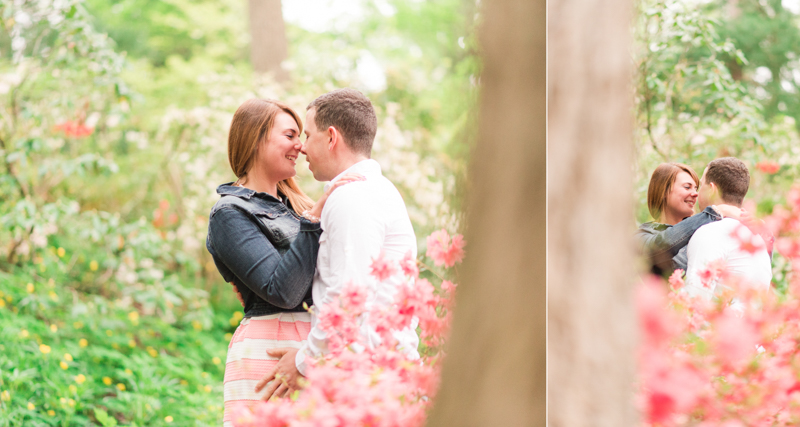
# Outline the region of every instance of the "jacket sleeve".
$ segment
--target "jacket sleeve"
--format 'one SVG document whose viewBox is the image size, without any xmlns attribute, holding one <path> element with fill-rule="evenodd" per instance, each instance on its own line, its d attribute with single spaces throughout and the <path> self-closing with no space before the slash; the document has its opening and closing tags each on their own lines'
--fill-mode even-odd
<svg viewBox="0 0 800 427">
<path fill-rule="evenodd" d="M 679 250 L 687 245 L 694 232 L 702 226 L 721 219 L 721 216 L 709 206 L 703 211 L 690 217 L 685 219 L 677 224 L 662 231 L 654 231 L 639 229 L 636 234 L 639 251 L 651 261 L 658 259 L 665 256 L 671 258 L 677 254 Z"/>
<path fill-rule="evenodd" d="M 225 207 L 214 213 L 209 222 L 209 240 L 216 254 L 229 270 L 245 285 L 257 295 L 269 303 L 280 308 L 289 309 L 297 307 L 310 288 L 313 280 L 319 246 L 320 224 L 301 219 L 300 231 L 287 252 L 281 255 L 259 228 L 245 213 L 233 207 Z"/>
</svg>

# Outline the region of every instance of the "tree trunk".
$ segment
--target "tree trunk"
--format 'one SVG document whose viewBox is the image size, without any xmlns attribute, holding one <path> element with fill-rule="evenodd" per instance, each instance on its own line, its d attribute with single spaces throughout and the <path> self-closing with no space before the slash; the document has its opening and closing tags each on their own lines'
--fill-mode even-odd
<svg viewBox="0 0 800 427">
<path fill-rule="evenodd" d="M 544 426 L 546 413 L 546 239 L 546 11 L 545 0 L 492 0 L 485 3 L 482 33 L 483 64 L 478 143 L 472 157 L 466 233 L 467 258 L 460 274 L 453 329 L 443 370 L 442 386 L 428 422 L 429 426 Z"/>
<path fill-rule="evenodd" d="M 636 426 L 637 419 L 633 404 L 636 325 L 632 297 L 633 277 L 632 135 L 630 31 L 631 0 L 551 0 L 549 4 L 548 97 L 548 415 L 551 427 L 610 426 Z"/>
<path fill-rule="evenodd" d="M 261 73 L 271 73 L 278 82 L 285 82 L 288 78 L 288 73 L 281 67 L 281 63 L 287 58 L 288 54 L 287 42 L 281 4 L 281 0 L 249 0 L 249 19 L 251 38 L 251 61 L 255 71 Z"/>
</svg>

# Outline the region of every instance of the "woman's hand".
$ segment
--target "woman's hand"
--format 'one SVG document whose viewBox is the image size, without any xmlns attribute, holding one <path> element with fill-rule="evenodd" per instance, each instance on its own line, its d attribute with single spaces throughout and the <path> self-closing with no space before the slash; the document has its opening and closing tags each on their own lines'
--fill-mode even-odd
<svg viewBox="0 0 800 427">
<path fill-rule="evenodd" d="M 713 206 L 715 210 L 721 214 L 725 218 L 732 218 L 738 220 L 742 220 L 742 209 L 731 205 L 723 204 Z"/>
<path fill-rule="evenodd" d="M 353 182 L 365 181 L 367 179 L 363 175 L 352 173 L 348 173 L 329 186 L 325 192 L 312 208 L 303 212 L 302 216 L 307 219 L 313 222 L 319 222 L 323 208 L 329 196 L 335 189 Z"/>
</svg>

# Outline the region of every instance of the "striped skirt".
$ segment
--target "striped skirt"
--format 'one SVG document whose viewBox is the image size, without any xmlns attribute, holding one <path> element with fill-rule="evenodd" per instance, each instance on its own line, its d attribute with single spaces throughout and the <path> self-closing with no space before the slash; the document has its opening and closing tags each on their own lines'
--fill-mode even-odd
<svg viewBox="0 0 800 427">
<path fill-rule="evenodd" d="M 236 330 L 229 345 L 224 378 L 224 427 L 232 427 L 232 411 L 237 405 L 251 404 L 260 400 L 264 393 L 254 393 L 255 385 L 274 367 L 278 360 L 268 355 L 266 350 L 284 347 L 299 348 L 309 333 L 311 316 L 309 312 L 291 312 L 244 318 Z"/>
</svg>

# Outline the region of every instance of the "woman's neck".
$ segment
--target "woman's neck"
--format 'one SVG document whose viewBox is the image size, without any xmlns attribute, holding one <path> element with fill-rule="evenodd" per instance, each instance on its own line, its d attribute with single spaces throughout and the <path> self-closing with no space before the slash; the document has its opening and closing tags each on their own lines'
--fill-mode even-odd
<svg viewBox="0 0 800 427">
<path fill-rule="evenodd" d="M 277 191 L 277 181 L 270 180 L 270 179 L 261 175 L 253 173 L 250 173 L 245 176 L 243 180 L 240 179 L 240 185 L 253 191 L 266 193 L 278 198 Z"/>
<path fill-rule="evenodd" d="M 683 218 L 676 215 L 668 212 L 664 212 L 659 219 L 659 222 L 669 225 L 674 225 L 683 220 Z"/>
</svg>

